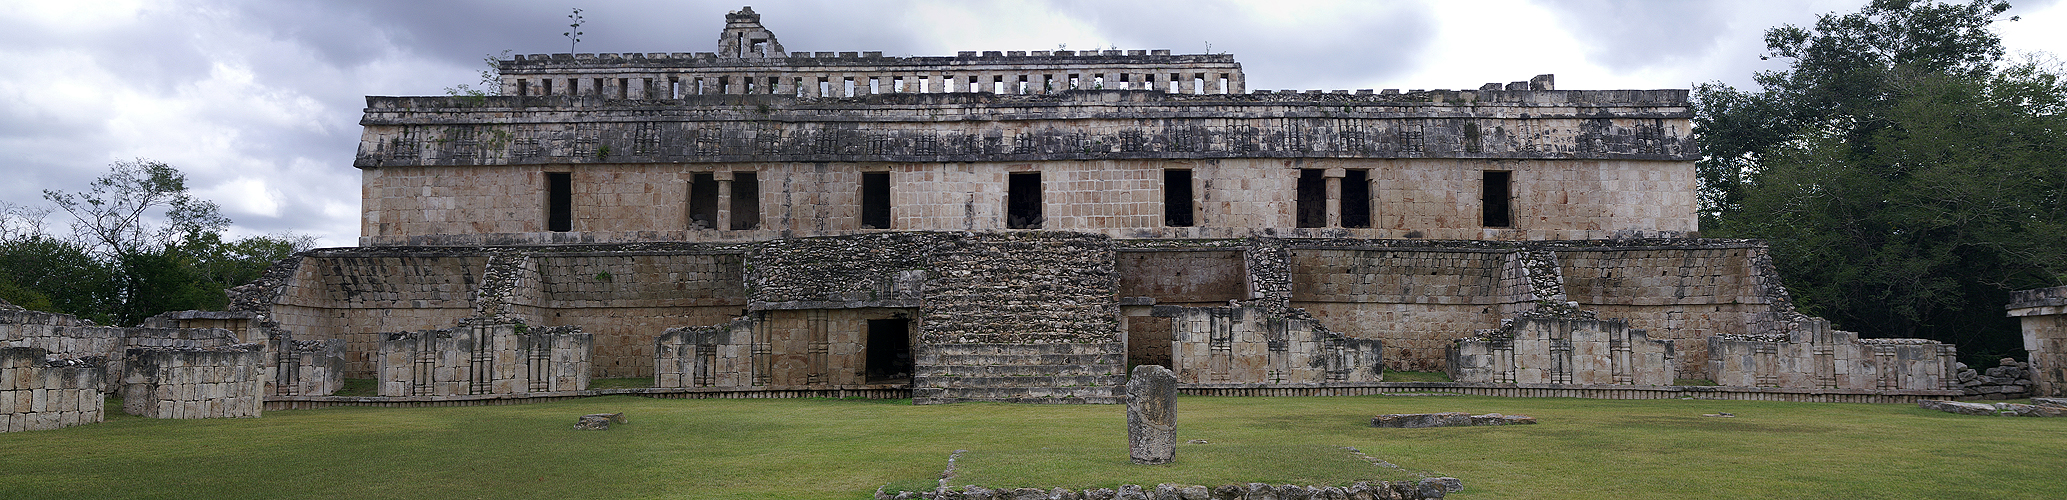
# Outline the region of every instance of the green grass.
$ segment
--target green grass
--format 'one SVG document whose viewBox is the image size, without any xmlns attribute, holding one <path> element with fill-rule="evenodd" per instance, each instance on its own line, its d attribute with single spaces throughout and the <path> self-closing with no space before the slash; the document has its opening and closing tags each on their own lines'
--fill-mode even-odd
<svg viewBox="0 0 2067 500">
<path fill-rule="evenodd" d="M 341 388 L 329 395 L 338 396 L 369 397 L 378 395 L 378 383 L 377 379 L 358 379 L 348 378 L 343 381 Z"/>
<path fill-rule="evenodd" d="M 1446 373 L 1442 372 L 1393 371 L 1385 371 L 1384 376 L 1384 382 L 1453 382 Z"/>
<path fill-rule="evenodd" d="M 966 450 L 956 483 L 990 487 L 1243 482 L 1343 482 L 1397 477 L 1400 471 L 1346 461 L 1340 447 L 1352 447 L 1415 472 L 1461 477 L 1467 486 L 1456 498 L 2043 498 L 2057 494 L 2057 472 L 2067 465 L 2067 419 L 1962 416 L 1897 405 L 1658 400 L 1636 401 L 1446 397 L 1180 398 L 1179 442 L 1203 438 L 1210 444 L 1181 444 L 1175 465 L 1127 465 L 1123 407 L 1110 405 L 911 405 L 906 401 L 812 399 L 677 400 L 611 396 L 525 405 L 429 408 L 340 408 L 269 412 L 259 419 L 155 420 L 111 413 L 107 422 L 59 430 L 0 434 L 0 498 L 730 498 L 863 499 L 884 483 L 929 487 L 955 450 Z M 1371 415 L 1436 411 L 1494 412 L 1535 416 L 1539 425 L 1429 429 L 1378 429 L 1368 426 Z M 625 411 L 632 422 L 606 431 L 571 431 L 577 415 Z M 1702 417 L 1722 411 L 1736 418 Z"/>
<path fill-rule="evenodd" d="M 591 379 L 589 386 L 590 389 L 616 389 L 647 388 L 652 387 L 652 378 L 648 377 L 641 378 L 603 378 Z"/>
</svg>

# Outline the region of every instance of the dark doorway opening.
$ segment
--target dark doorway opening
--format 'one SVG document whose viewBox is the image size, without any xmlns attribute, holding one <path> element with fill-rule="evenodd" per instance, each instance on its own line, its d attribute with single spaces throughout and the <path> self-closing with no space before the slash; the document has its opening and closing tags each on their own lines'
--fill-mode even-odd
<svg viewBox="0 0 2067 500">
<path fill-rule="evenodd" d="M 910 320 L 903 318 L 867 320 L 867 330 L 865 371 L 867 383 L 909 383 L 913 366 L 910 339 Z"/>
<path fill-rule="evenodd" d="M 550 172 L 545 174 L 547 193 L 547 230 L 554 232 L 564 232 L 571 231 L 571 173 L 554 173 Z"/>
<path fill-rule="evenodd" d="M 1040 229 L 1044 221 L 1042 201 L 1041 176 L 1040 172 L 1026 172 L 1008 174 L 1007 209 L 1007 229 Z"/>
<path fill-rule="evenodd" d="M 730 229 L 737 230 L 757 229 L 760 221 L 759 202 L 759 185 L 756 174 L 752 172 L 734 172 L 732 181 Z"/>
<path fill-rule="evenodd" d="M 1194 225 L 1194 218 L 1192 179 L 1192 171 L 1172 169 L 1165 171 L 1164 191 L 1166 212 L 1165 221 L 1167 226 L 1176 227 L 1189 227 Z"/>
<path fill-rule="evenodd" d="M 694 173 L 691 178 L 689 200 L 690 229 L 716 229 L 718 206 L 718 186 L 712 173 Z"/>
<path fill-rule="evenodd" d="M 1349 170 L 1342 181 L 1341 194 L 1342 226 L 1349 228 L 1367 228 L 1372 226 L 1369 170 Z"/>
<path fill-rule="evenodd" d="M 1297 183 L 1296 212 L 1296 228 L 1318 228 L 1326 226 L 1326 181 L 1323 169 L 1302 169 Z"/>
<path fill-rule="evenodd" d="M 1483 208 L 1482 225 L 1486 227 L 1512 227 L 1510 180 L 1512 172 L 1502 171 L 1484 171 L 1482 181 L 1482 202 Z"/>
<path fill-rule="evenodd" d="M 863 229 L 891 229 L 890 178 L 889 172 L 862 172 L 861 187 L 861 223 Z"/>
</svg>

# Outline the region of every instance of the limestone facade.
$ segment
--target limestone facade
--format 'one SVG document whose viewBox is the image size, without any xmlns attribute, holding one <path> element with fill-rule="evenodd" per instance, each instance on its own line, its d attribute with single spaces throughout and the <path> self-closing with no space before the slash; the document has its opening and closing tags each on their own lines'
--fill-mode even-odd
<svg viewBox="0 0 2067 500">
<path fill-rule="evenodd" d="M 580 329 L 593 337 L 589 376 L 654 377 L 656 387 L 715 391 L 910 390 L 918 402 L 991 401 L 1116 402 L 1129 364 L 1167 364 L 1185 384 L 1372 384 L 1388 369 L 1446 370 L 1455 340 L 1515 318 L 1591 311 L 1612 321 L 1574 330 L 1609 335 L 1600 356 L 1635 355 L 1603 376 L 1619 384 L 1649 384 L 1710 375 L 1710 336 L 1770 333 L 1791 307 L 1760 242 L 1699 239 L 1688 90 L 1558 90 L 1551 75 L 1460 90 L 1250 91 L 1232 55 L 1133 51 L 964 52 L 948 58 L 788 51 L 748 8 L 728 15 L 714 52 L 526 55 L 501 61 L 503 96 L 368 98 L 356 167 L 362 171 L 362 248 L 315 250 L 280 264 L 237 303 L 306 341 L 342 341 L 346 377 L 374 377 L 384 335 L 483 320 Z"/>
</svg>

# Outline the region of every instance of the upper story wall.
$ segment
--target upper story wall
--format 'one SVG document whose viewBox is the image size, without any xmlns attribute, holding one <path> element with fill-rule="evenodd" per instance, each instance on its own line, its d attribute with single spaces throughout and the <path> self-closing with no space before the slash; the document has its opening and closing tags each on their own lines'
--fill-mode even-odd
<svg viewBox="0 0 2067 500">
<path fill-rule="evenodd" d="M 847 97 L 883 93 L 992 92 L 1002 94 L 1030 94 L 1076 89 L 1154 90 L 1186 94 L 1243 94 L 1244 83 L 1240 65 L 1228 54 L 1171 55 L 1169 50 L 1011 51 L 961 52 L 953 57 L 886 57 L 880 52 L 787 52 L 749 7 L 729 13 L 717 40 L 716 52 L 521 55 L 499 62 L 502 96 L 580 95 L 619 99 L 675 99 L 693 95 L 754 94 L 806 97 Z"/>
<path fill-rule="evenodd" d="M 1296 94 L 1180 95 L 1149 91 L 1094 90 L 1032 95 L 956 94 L 890 94 L 853 98 L 800 98 L 784 96 L 697 96 L 661 101 L 628 101 L 589 97 L 369 97 L 355 166 L 363 169 L 399 166 L 623 163 L 783 162 L 923 162 L 1255 158 L 1421 158 L 1697 160 L 1686 90 L 1614 91 L 1544 91 L 1522 90 L 1436 91 L 1401 94 Z"/>
</svg>

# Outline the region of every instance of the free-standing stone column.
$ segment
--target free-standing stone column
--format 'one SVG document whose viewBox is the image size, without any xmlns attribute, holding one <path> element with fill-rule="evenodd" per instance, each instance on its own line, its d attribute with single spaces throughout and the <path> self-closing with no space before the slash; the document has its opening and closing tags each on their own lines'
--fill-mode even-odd
<svg viewBox="0 0 2067 500">
<path fill-rule="evenodd" d="M 1136 464 L 1164 464 L 1174 461 L 1175 443 L 1175 413 L 1176 379 L 1171 371 L 1161 365 L 1141 365 L 1134 369 L 1127 384 L 1128 402 L 1128 427 L 1131 458 Z"/>
</svg>

